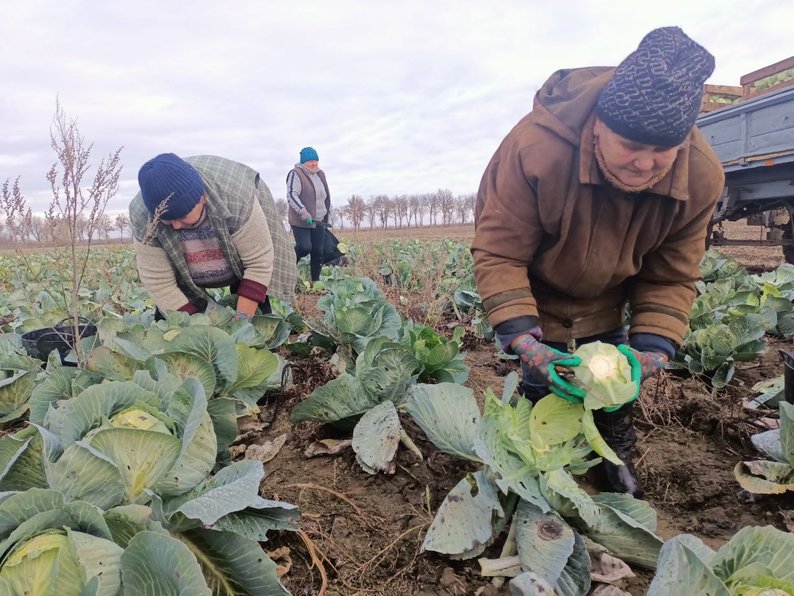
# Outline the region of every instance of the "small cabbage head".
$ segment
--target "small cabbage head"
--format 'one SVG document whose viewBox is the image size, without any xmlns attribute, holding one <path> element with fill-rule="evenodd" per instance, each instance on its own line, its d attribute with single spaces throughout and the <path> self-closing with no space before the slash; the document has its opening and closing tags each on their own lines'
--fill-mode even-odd
<svg viewBox="0 0 794 596">
<path fill-rule="evenodd" d="M 631 368 L 625 356 L 613 345 L 600 342 L 594 342 L 583 345 L 573 353 L 582 359 L 581 366 L 573 368 L 574 375 L 579 384 L 588 392 L 584 402 L 585 408 L 593 410 L 602 408 L 622 405 L 632 400 L 636 394 L 637 388 L 636 384 L 631 377 Z"/>
<path fill-rule="evenodd" d="M 113 416 L 110 420 L 114 428 L 126 428 L 159 432 L 166 434 L 172 434 L 164 422 L 151 413 L 139 408 L 133 407 L 121 411 Z"/>
</svg>

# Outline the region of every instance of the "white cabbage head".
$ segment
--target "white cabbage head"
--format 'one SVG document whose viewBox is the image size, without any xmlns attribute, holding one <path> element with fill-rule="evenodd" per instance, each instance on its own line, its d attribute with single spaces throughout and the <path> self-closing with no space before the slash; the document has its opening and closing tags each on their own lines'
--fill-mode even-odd
<svg viewBox="0 0 794 596">
<path fill-rule="evenodd" d="M 637 390 L 636 384 L 631 377 L 631 368 L 626 357 L 613 345 L 600 342 L 594 342 L 583 345 L 573 353 L 582 359 L 581 366 L 573 368 L 574 375 L 579 384 L 588 392 L 584 402 L 585 408 L 592 410 L 622 405 L 632 400 Z"/>
</svg>

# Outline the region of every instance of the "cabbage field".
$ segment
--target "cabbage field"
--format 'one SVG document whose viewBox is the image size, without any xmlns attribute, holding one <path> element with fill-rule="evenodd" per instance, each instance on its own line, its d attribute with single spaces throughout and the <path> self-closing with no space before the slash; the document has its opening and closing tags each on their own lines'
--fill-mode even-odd
<svg viewBox="0 0 794 596">
<path fill-rule="evenodd" d="M 64 305 L 70 282 L 53 249 L 0 255 L 0 594 L 517 594 L 794 595 L 794 406 L 785 401 L 781 350 L 791 349 L 794 336 L 794 267 L 763 257 L 762 266 L 709 250 L 704 261 L 688 337 L 666 372 L 645 383 L 637 405 L 638 471 L 646 491 L 645 500 L 594 491 L 587 475 L 595 457 L 616 458 L 592 425 L 592 410 L 627 400 L 620 386 L 598 387 L 584 369 L 593 355 L 582 352 L 581 379 L 595 397 L 578 406 L 551 395 L 532 407 L 516 394 L 518 363 L 498 349 L 477 295 L 466 233 L 456 240 L 438 237 L 423 239 L 340 233 L 351 265 L 324 269 L 319 283 L 300 282 L 294 305 L 274 301 L 273 313 L 247 321 L 234 318 L 234 299 L 219 290 L 204 314 L 169 313 L 156 322 L 151 302 L 139 282 L 130 246 L 93 249 L 80 290 L 79 313 L 96 332 L 81 339 L 81 350 L 54 349 L 41 359 L 30 356 L 26 333 L 63 324 L 73 312 Z"/>
</svg>

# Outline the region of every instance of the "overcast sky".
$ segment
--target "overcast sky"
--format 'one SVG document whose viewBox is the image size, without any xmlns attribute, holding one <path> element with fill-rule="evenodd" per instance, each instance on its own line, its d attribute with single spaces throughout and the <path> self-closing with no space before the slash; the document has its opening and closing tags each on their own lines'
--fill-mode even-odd
<svg viewBox="0 0 794 596">
<path fill-rule="evenodd" d="M 77 118 L 82 135 L 94 145 L 92 164 L 122 145 L 123 175 L 120 189 L 107 211 L 122 212 L 137 191 L 137 172 L 142 163 L 158 153 L 215 154 L 246 163 L 259 171 L 277 199 L 285 196 L 284 179 L 304 145 L 316 147 L 336 206 L 352 195 L 427 193 L 446 187 L 458 195 L 475 192 L 484 167 L 503 136 L 530 109 L 535 90 L 558 68 L 616 64 L 635 48 L 645 33 L 658 26 L 677 25 L 716 56 L 716 71 L 708 82 L 738 85 L 741 75 L 794 55 L 794 5 L 785 0 L 690 0 L 594 2 L 513 0 L 271 1 L 219 0 L 105 2 L 82 0 L 4 0 L 0 17 L 0 181 L 18 177 L 28 204 L 40 212 L 50 203 L 50 190 L 45 175 L 55 158 L 48 136 L 57 95 L 68 117 Z"/>
</svg>

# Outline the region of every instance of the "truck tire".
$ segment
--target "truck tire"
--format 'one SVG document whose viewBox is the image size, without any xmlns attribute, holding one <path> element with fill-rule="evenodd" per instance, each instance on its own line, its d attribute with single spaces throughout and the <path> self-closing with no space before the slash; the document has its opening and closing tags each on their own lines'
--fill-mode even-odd
<svg viewBox="0 0 794 596">
<path fill-rule="evenodd" d="M 707 227 L 707 232 L 705 240 L 705 249 L 708 250 L 711 248 L 713 230 L 715 225 L 713 221 L 710 221 Z"/>
<path fill-rule="evenodd" d="M 794 245 L 783 245 L 782 248 L 785 262 L 790 264 L 794 264 Z M 794 235 L 790 227 L 784 230 L 783 237 L 784 240 L 789 240 L 794 239 Z"/>
<path fill-rule="evenodd" d="M 778 226 L 782 231 L 782 240 L 789 240 L 794 239 L 794 202 L 788 200 L 785 206 L 788 212 L 788 222 L 783 222 Z M 794 245 L 783 245 L 782 249 L 785 262 L 790 264 L 794 264 Z"/>
</svg>

